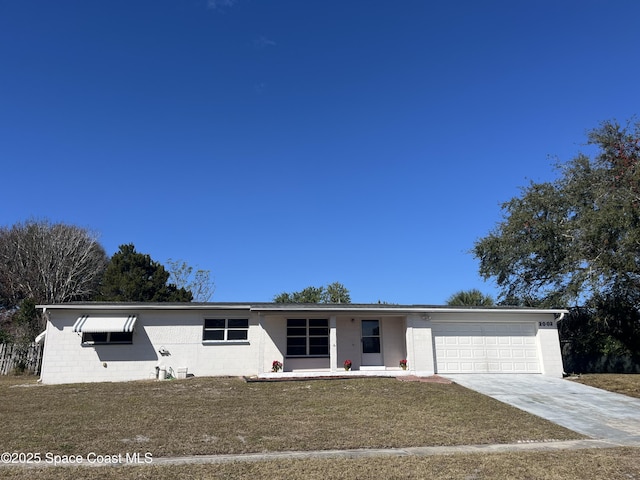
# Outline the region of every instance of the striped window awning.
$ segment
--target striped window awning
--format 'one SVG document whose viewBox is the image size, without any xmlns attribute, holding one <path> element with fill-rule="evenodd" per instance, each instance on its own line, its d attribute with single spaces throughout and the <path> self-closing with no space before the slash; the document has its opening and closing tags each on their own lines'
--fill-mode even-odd
<svg viewBox="0 0 640 480">
<path fill-rule="evenodd" d="M 135 315 L 117 317 L 95 316 L 83 315 L 77 319 L 73 327 L 73 332 L 86 333 L 124 332 L 128 333 L 133 331 L 137 318 Z"/>
</svg>

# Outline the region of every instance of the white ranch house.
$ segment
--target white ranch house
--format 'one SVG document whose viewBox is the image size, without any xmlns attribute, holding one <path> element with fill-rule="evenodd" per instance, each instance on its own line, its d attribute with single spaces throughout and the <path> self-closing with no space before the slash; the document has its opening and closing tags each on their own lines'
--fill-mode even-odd
<svg viewBox="0 0 640 480">
<path fill-rule="evenodd" d="M 48 318 L 40 381 L 49 384 L 84 382 L 120 381 L 165 378 L 165 371 L 176 376 L 219 376 L 296 377 L 359 375 L 393 376 L 408 375 L 426 376 L 451 373 L 526 373 L 562 377 L 563 368 L 556 322 L 568 311 L 559 309 L 490 308 L 371 304 L 167 303 L 69 303 L 38 306 Z M 274 361 L 282 362 L 283 370 L 274 374 L 272 367 Z M 346 371 L 343 364 L 347 359 L 352 362 L 351 371 Z M 407 370 L 400 368 L 401 359 L 407 361 Z"/>
</svg>

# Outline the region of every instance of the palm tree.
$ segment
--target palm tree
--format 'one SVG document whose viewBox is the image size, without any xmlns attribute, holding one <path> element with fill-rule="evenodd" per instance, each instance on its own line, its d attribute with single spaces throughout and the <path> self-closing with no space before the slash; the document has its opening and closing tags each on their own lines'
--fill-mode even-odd
<svg viewBox="0 0 640 480">
<path fill-rule="evenodd" d="M 452 306 L 482 306 L 487 307 L 494 306 L 494 299 L 489 295 L 485 295 L 480 290 L 474 289 L 464 291 L 460 291 L 452 295 L 447 301 L 447 305 Z"/>
</svg>

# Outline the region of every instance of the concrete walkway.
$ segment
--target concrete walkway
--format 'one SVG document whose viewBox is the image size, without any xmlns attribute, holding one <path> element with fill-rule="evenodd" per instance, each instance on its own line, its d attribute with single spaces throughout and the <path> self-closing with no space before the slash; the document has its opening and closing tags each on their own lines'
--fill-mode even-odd
<svg viewBox="0 0 640 480">
<path fill-rule="evenodd" d="M 483 454 L 522 451 L 556 451 L 569 449 L 574 450 L 600 448 L 613 448 L 621 446 L 607 441 L 585 439 L 579 440 L 543 442 L 532 442 L 512 444 L 477 445 L 398 448 L 304 451 L 275 452 L 248 454 L 226 455 L 204 455 L 180 457 L 162 457 L 153 459 L 153 465 L 172 465 L 240 462 L 252 462 L 291 459 L 327 459 L 346 458 L 351 459 L 384 456 L 425 456 L 484 453 Z"/>
<path fill-rule="evenodd" d="M 150 466 L 204 464 L 217 464 L 235 462 L 255 462 L 279 460 L 312 459 L 349 459 L 368 458 L 384 456 L 398 456 L 402 457 L 417 456 L 430 456 L 464 454 L 485 454 L 511 452 L 554 451 L 620 447 L 618 444 L 600 440 L 585 439 L 579 440 L 540 442 L 527 442 L 512 444 L 474 445 L 452 446 L 417 447 L 377 449 L 328 450 L 308 451 L 288 451 L 242 454 L 198 455 L 175 457 L 155 457 L 148 463 L 143 460 L 127 463 L 123 455 L 122 462 L 91 463 L 84 461 L 80 463 L 69 463 L 61 462 L 56 465 L 47 462 L 31 463 L 0 463 L 0 471 L 5 467 L 20 467 L 29 468 L 56 467 L 60 468 L 81 466 L 85 467 Z"/>
<path fill-rule="evenodd" d="M 456 374 L 444 376 L 456 383 L 548 420 L 597 440 L 601 440 L 619 445 L 640 446 L 640 400 L 627 396 L 606 391 L 580 384 L 570 380 L 548 377 L 540 375 L 497 374 Z"/>
</svg>

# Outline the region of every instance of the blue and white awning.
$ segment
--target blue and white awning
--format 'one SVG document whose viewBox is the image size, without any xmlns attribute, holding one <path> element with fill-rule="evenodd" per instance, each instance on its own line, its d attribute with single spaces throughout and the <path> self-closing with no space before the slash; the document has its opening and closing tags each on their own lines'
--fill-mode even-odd
<svg viewBox="0 0 640 480">
<path fill-rule="evenodd" d="M 83 315 L 77 319 L 73 327 L 73 332 L 84 333 L 127 332 L 128 333 L 133 331 L 137 318 L 135 315 L 117 317 L 95 316 Z"/>
</svg>

